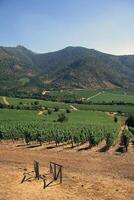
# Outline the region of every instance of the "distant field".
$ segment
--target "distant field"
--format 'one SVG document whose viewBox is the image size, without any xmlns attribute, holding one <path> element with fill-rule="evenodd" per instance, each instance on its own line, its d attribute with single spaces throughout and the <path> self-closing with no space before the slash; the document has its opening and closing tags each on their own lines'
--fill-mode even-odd
<svg viewBox="0 0 134 200">
<path fill-rule="evenodd" d="M 29 111 L 21 110 L 1 109 L 0 112 L 0 121 L 14 121 L 14 122 L 18 121 L 22 122 L 24 121 L 28 122 L 38 120 L 45 123 L 48 122 L 52 122 L 58 118 L 58 114 L 64 111 L 54 112 L 50 115 L 46 114 L 40 115 L 38 115 L 38 111 Z M 76 111 L 68 114 L 67 114 L 69 121 L 64 123 L 67 124 L 68 123 L 74 124 L 72 123 L 79 124 L 113 124 L 113 119 L 106 114 L 102 112 L 88 111 Z"/>
<path fill-rule="evenodd" d="M 74 95 L 79 98 L 88 98 L 94 96 L 99 93 L 102 93 L 100 96 L 104 96 L 104 99 L 106 95 L 106 99 L 110 100 L 110 101 L 116 99 L 114 100 L 118 100 L 121 101 L 120 97 L 124 97 L 123 100 L 127 101 L 125 102 L 130 101 L 130 103 L 133 99 L 134 101 L 134 90 L 120 89 L 115 89 L 103 90 L 105 89 L 101 90 L 90 90 L 84 89 L 86 90 L 82 89 L 76 89 L 72 90 L 67 90 L 53 91 L 49 91 L 48 94 L 54 96 L 65 96 Z M 108 99 L 108 96 L 110 96 L 110 98 Z M 117 94 L 117 98 L 116 96 Z M 104 95 L 103 93 L 104 92 Z M 102 100 L 103 102 L 103 99 Z"/>
<path fill-rule="evenodd" d="M 78 99 L 83 99 L 88 100 L 94 102 L 100 103 L 105 102 L 109 102 L 109 103 L 113 101 L 116 102 L 134 103 L 134 90 L 119 89 L 103 90 L 84 90 L 80 89 L 78 90 L 74 89 L 76 90 L 69 90 L 63 91 L 65 90 L 57 91 L 52 91 L 48 92 L 49 95 L 57 97 L 64 96 L 73 96 L 77 98 Z"/>
<path fill-rule="evenodd" d="M 115 94 L 117 93 L 103 92 L 105 93 L 102 93 L 99 95 L 91 99 L 93 100 L 90 101 L 99 103 L 104 102 L 113 102 L 111 101 L 117 102 L 132 103 L 134 103 L 134 95 L 130 95 L 129 93 L 129 95 L 125 93 L 123 94 L 117 94 L 119 93 Z"/>
<path fill-rule="evenodd" d="M 25 105 L 29 105 L 34 104 L 35 101 L 39 102 L 39 104 L 43 107 L 48 107 L 53 108 L 57 106 L 60 108 L 67 108 L 70 106 L 64 103 L 60 102 L 47 101 L 34 99 L 26 99 L 14 98 L 8 97 L 6 98 L 9 103 L 9 104 L 14 105 L 20 105 L 18 104 L 23 103 Z"/>
<path fill-rule="evenodd" d="M 74 104 L 74 105 L 77 109 L 84 110 L 95 110 L 107 112 L 116 112 L 120 111 L 124 113 L 134 113 L 134 106 L 120 105 L 92 105 L 78 104 Z"/>
<path fill-rule="evenodd" d="M 108 112 L 120 112 L 118 111 L 125 113 L 134 113 L 134 106 L 126 105 L 94 105 L 78 104 L 70 104 L 61 102 L 46 101 L 42 100 L 30 99 L 26 99 L 14 98 L 6 97 L 6 99 L 10 105 L 20 105 L 21 102 L 24 105 L 29 106 L 33 104 L 37 101 L 42 108 L 49 107 L 47 108 L 52 108 L 59 107 L 61 109 L 65 109 L 70 108 L 71 105 L 72 105 L 78 109 L 79 110 L 90 110 Z M 105 101 L 107 96 L 108 99 L 108 97 L 105 93 L 101 95 L 104 95 L 103 98 L 105 97 Z M 1 96 L 0 98 L 0 102 L 3 102 L 3 98 Z M 101 96 L 96 96 L 98 97 L 94 97 L 94 99 L 101 98 Z M 113 94 L 112 94 L 113 96 L 115 95 Z M 133 99 L 133 96 L 132 97 Z"/>
<path fill-rule="evenodd" d="M 133 90 L 131 89 L 124 89 L 120 88 L 118 89 L 107 89 L 104 91 L 109 92 L 115 94 L 120 94 L 125 95 L 123 94 L 132 95 L 134 96 L 134 88 Z"/>
<path fill-rule="evenodd" d="M 83 90 L 81 89 L 77 90 L 73 89 L 75 90 L 69 90 L 63 91 L 65 90 L 55 91 L 51 91 L 47 94 L 49 94 L 53 96 L 64 96 L 62 95 L 66 96 L 64 95 L 69 96 L 75 96 L 79 98 L 88 98 L 98 93 L 98 91 L 97 90 L 93 91 L 87 90 Z"/>
</svg>

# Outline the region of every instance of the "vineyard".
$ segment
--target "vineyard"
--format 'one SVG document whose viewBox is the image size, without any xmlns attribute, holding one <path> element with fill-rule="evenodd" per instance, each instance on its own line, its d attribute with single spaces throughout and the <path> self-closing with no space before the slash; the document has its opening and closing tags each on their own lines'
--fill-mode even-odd
<svg viewBox="0 0 134 200">
<path fill-rule="evenodd" d="M 97 111 L 108 112 L 112 112 L 127 113 L 125 114 L 130 113 L 134 113 L 134 106 L 124 105 L 126 106 L 122 105 L 94 105 L 78 104 L 74 104 L 74 106 L 80 110 L 92 110 Z"/>
<path fill-rule="evenodd" d="M 46 113 L 40 116 L 38 115 L 36 111 L 32 111 L 12 110 L 5 109 L 0 111 L 0 135 L 1 139 L 9 140 L 10 139 L 15 140 L 26 139 L 27 143 L 31 141 L 36 141 L 41 143 L 46 142 L 55 142 L 56 147 L 59 143 L 65 143 L 69 144 L 73 147 L 74 145 L 81 144 L 88 142 L 90 147 L 98 145 L 102 140 L 106 140 L 106 144 L 110 147 L 114 142 L 119 132 L 120 126 L 120 119 L 116 122 L 114 122 L 113 118 L 104 113 L 99 112 L 87 111 L 81 111 L 73 112 L 66 114 L 68 119 L 66 122 L 62 123 L 58 122 L 57 120 L 59 113 L 62 113 L 63 111 L 54 112 L 50 115 Z"/>
<path fill-rule="evenodd" d="M 125 102 L 129 103 L 133 102 L 133 91 L 117 90 L 106 91 L 98 90 L 95 91 L 77 90 L 72 91 L 70 90 L 66 91 L 55 91 L 47 92 L 51 95 L 55 96 L 70 95 L 74 95 L 78 98 L 84 97 L 95 102 L 100 102 L 99 104 L 93 104 L 69 103 L 35 99 L 20 98 L 4 97 L 0 97 L 0 102 L 2 106 L 5 103 L 4 109 L 0 109 L 0 139 L 13 140 L 19 140 L 24 139 L 28 144 L 32 141 L 36 141 L 41 144 L 46 142 L 50 143 L 53 142 L 57 147 L 59 143 L 60 144 L 70 144 L 73 148 L 73 146 L 81 144 L 88 143 L 90 147 L 98 145 L 101 141 L 105 140 L 106 144 L 108 147 L 112 146 L 118 135 L 121 127 L 121 120 L 124 117 L 118 116 L 116 123 L 114 120 L 114 116 L 111 116 L 104 112 L 116 112 L 119 114 L 128 115 L 128 113 L 134 113 L 134 105 L 114 105 L 110 104 L 102 105 L 101 102 L 114 101 L 122 100 Z M 65 120 L 62 124 L 58 119 L 59 114 Z"/>
<path fill-rule="evenodd" d="M 91 101 L 94 102 L 98 102 L 100 103 L 104 101 L 107 102 L 111 102 L 113 101 L 118 102 L 123 101 L 121 102 L 132 103 L 134 102 L 134 92 L 133 90 L 123 89 L 111 89 L 106 90 L 102 89 L 98 90 L 87 90 L 81 89 L 77 90 L 73 89 L 75 90 L 68 90 L 54 91 L 50 91 L 46 94 L 48 94 L 52 96 L 59 96 L 57 97 L 64 96 L 70 96 L 72 95 L 76 97 L 77 99 L 82 98 L 86 99 L 91 98 Z M 97 96 L 98 92 L 100 94 Z"/>
<path fill-rule="evenodd" d="M 53 110 L 56 106 L 57 107 L 61 109 L 69 109 L 72 105 L 78 109 L 81 110 L 102 111 L 105 112 L 111 112 L 128 113 L 134 113 L 134 106 L 132 105 L 109 105 L 111 104 L 105 105 L 100 104 L 96 105 L 84 104 L 72 103 L 68 103 L 52 101 L 41 100 L 33 99 L 26 99 L 16 98 L 6 97 L 7 102 L 9 103 L 8 107 L 12 109 L 15 108 L 15 109 L 32 110 L 43 109 L 47 107 L 48 108 L 52 108 Z M 3 98 L 1 96 L 0 99 L 0 104 L 4 104 Z M 96 96 L 95 98 L 97 98 Z M 7 108 L 7 105 L 6 106 Z"/>
<path fill-rule="evenodd" d="M 30 99 L 26 98 L 28 99 L 23 98 L 25 99 L 17 98 L 8 97 L 6 98 L 10 105 L 16 106 L 19 105 L 19 106 L 23 105 L 28 107 L 29 106 L 35 105 L 34 104 L 36 101 L 40 107 L 48 107 L 53 108 L 57 106 L 60 108 L 68 108 L 69 106 L 70 105 L 60 102 L 47 101 L 34 99 Z M 1 96 L 0 99 L 0 103 L 3 103 L 3 100 Z"/>
</svg>

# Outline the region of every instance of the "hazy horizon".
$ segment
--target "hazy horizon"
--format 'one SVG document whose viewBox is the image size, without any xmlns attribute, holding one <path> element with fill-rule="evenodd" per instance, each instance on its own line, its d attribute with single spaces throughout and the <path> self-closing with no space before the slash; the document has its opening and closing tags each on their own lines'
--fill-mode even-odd
<svg viewBox="0 0 134 200">
<path fill-rule="evenodd" d="M 37 53 L 45 53 L 59 50 L 69 46 L 79 46 L 100 51 L 106 53 L 116 55 L 125 55 L 134 54 L 134 25 L 133 21 L 134 17 L 134 1 L 130 0 L 67 0 L 56 0 L 55 2 L 52 0 L 31 0 L 27 1 L 25 0 L 21 1 L 13 0 L 0 0 L 0 21 L 1 25 L 0 38 L 0 46 L 14 46 L 21 45 Z"/>
</svg>

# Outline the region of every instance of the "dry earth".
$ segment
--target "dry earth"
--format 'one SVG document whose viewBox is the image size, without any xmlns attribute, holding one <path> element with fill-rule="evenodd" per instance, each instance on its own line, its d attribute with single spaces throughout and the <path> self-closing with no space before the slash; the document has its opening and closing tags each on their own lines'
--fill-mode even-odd
<svg viewBox="0 0 134 200">
<path fill-rule="evenodd" d="M 14 144 L 10 143 L 4 143 L 0 144 L 0 200 L 41 200 L 45 199 L 50 200 L 115 200 L 134 200 L 134 148 L 131 146 L 128 153 L 124 154 L 118 154 L 114 152 L 110 151 L 106 153 L 101 153 L 96 151 L 97 149 L 90 150 L 84 151 L 79 151 L 79 153 L 77 149 L 72 150 L 67 148 L 62 151 L 63 147 L 54 148 L 48 149 L 45 147 L 48 145 L 43 145 L 43 147 L 27 148 L 23 145 Z M 63 171 L 63 182 L 60 186 L 57 181 L 50 185 L 45 189 L 43 189 L 43 184 L 42 180 L 34 180 L 20 184 L 23 174 L 25 167 L 28 171 L 32 171 L 33 160 L 36 160 L 40 162 L 41 173 L 47 173 L 49 169 L 49 161 L 54 161 L 64 166 Z"/>
</svg>

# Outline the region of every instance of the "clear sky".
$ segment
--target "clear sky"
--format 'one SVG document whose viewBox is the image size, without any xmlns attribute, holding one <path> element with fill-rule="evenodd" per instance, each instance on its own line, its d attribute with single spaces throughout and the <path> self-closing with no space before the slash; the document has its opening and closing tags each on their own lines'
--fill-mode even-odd
<svg viewBox="0 0 134 200">
<path fill-rule="evenodd" d="M 36 52 L 48 52 L 57 50 L 63 48 L 67 46 L 81 46 L 89 48 L 93 48 L 105 52 L 115 54 L 134 54 L 134 0 L 0 0 L 0 46 L 11 46 L 22 45 Z"/>
</svg>

